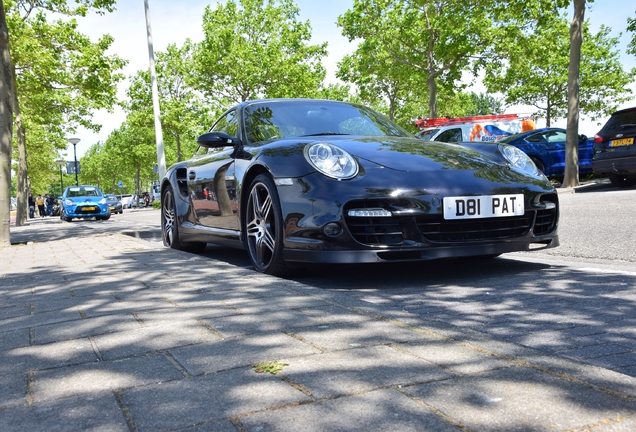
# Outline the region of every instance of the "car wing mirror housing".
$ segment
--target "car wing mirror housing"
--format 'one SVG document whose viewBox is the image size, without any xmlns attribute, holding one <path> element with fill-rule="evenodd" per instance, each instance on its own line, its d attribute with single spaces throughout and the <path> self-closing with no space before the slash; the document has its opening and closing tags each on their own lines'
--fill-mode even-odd
<svg viewBox="0 0 636 432">
<path fill-rule="evenodd" d="M 198 145 L 207 148 L 216 148 L 228 146 L 232 146 L 239 145 L 240 141 L 237 137 L 233 137 L 224 132 L 215 131 L 213 132 L 208 132 L 203 134 L 198 137 L 197 142 Z"/>
</svg>

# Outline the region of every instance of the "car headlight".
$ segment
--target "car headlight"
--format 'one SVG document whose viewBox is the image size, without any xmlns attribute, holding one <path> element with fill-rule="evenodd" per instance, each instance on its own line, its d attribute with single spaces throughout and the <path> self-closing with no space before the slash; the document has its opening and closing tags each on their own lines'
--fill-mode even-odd
<svg viewBox="0 0 636 432">
<path fill-rule="evenodd" d="M 102 198 L 98 203 L 98 204 L 102 205 L 107 203 L 107 199 L 106 198 Z"/>
<path fill-rule="evenodd" d="M 504 144 L 499 144 L 499 148 L 500 152 L 509 163 L 513 167 L 521 171 L 536 175 L 540 174 L 539 170 L 529 156 L 528 156 L 522 151 L 516 147 Z"/>
<path fill-rule="evenodd" d="M 68 199 L 67 198 L 64 202 L 65 205 L 70 206 L 74 205 L 75 204 L 72 200 Z"/>
<path fill-rule="evenodd" d="M 307 145 L 304 150 L 305 159 L 319 172 L 329 177 L 341 180 L 353 178 L 358 172 L 358 165 L 356 160 L 348 153 L 339 147 L 329 143 L 321 142 Z"/>
</svg>

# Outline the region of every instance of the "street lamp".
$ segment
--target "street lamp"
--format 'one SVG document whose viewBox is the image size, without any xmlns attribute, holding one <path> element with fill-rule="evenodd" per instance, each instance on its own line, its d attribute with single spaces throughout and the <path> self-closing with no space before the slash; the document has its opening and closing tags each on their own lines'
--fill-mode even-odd
<svg viewBox="0 0 636 432">
<path fill-rule="evenodd" d="M 74 145 L 74 158 L 75 174 L 75 178 L 76 186 L 78 186 L 78 169 L 76 151 L 76 145 L 80 142 L 80 138 L 69 138 L 68 141 L 69 142 Z"/>
<path fill-rule="evenodd" d="M 61 190 L 60 194 L 62 194 L 64 190 L 63 186 L 62 171 L 62 166 L 65 165 L 66 162 L 63 160 L 56 160 L 55 163 L 59 166 L 60 180 L 60 184 Z"/>
</svg>

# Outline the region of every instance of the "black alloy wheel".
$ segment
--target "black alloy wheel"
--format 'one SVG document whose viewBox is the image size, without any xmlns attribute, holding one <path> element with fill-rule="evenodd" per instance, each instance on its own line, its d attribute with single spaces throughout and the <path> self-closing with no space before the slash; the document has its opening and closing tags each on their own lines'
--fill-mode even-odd
<svg viewBox="0 0 636 432">
<path fill-rule="evenodd" d="M 267 274 L 281 277 L 289 273 L 289 268 L 283 258 L 283 229 L 282 214 L 278 194 L 273 180 L 266 173 L 257 176 L 251 184 L 244 219 L 247 247 L 252 264 L 257 271 Z"/>
<path fill-rule="evenodd" d="M 161 203 L 162 203 L 162 210 L 161 223 L 163 244 L 169 248 L 196 253 L 201 253 L 206 249 L 207 243 L 195 242 L 188 242 L 190 243 L 181 242 L 179 234 L 176 207 L 172 188 L 168 185 L 164 191 Z"/>
</svg>

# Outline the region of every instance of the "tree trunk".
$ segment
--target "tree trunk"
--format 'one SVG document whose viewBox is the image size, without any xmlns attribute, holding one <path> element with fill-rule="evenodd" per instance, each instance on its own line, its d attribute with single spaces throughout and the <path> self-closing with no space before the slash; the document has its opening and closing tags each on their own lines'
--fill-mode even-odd
<svg viewBox="0 0 636 432">
<path fill-rule="evenodd" d="M 18 149 L 18 170 L 16 198 L 17 198 L 16 223 L 15 221 L 16 226 L 23 226 L 27 219 L 28 201 L 27 203 L 28 191 L 28 183 L 27 179 L 28 175 L 27 160 L 26 141 L 25 132 L 18 101 L 17 92 L 13 98 L 13 106 L 15 114 L 15 124 L 17 133 Z M 17 90 L 15 75 L 15 69 L 12 69 L 12 76 L 13 88 Z"/>
<path fill-rule="evenodd" d="M 429 75 L 427 81 L 429 93 L 429 118 L 437 118 L 436 95 L 436 87 L 435 74 L 429 72 Z"/>
<path fill-rule="evenodd" d="M 568 74 L 568 114 L 566 134 L 565 172 L 562 187 L 567 188 L 579 185 L 578 158 L 578 148 L 579 136 L 578 132 L 579 120 L 579 92 L 581 47 L 583 42 L 583 29 L 586 0 L 573 0 L 574 6 L 574 14 L 570 30 L 570 60 Z"/>
<path fill-rule="evenodd" d="M 10 202 L 11 180 L 11 160 L 12 150 L 13 118 L 12 99 L 14 92 L 12 85 L 12 66 L 10 53 L 8 29 L 4 9 L 3 0 L 0 0 L 0 247 L 6 247 L 11 245 L 10 238 Z"/>
</svg>

